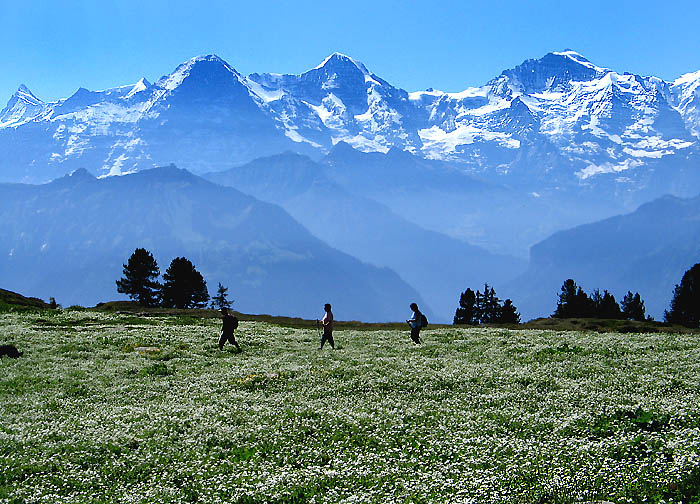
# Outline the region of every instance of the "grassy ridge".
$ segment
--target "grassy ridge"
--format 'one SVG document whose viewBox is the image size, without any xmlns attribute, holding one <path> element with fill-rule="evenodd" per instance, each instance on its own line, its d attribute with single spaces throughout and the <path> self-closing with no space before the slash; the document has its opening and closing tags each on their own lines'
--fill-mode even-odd
<svg viewBox="0 0 700 504">
<path fill-rule="evenodd" d="M 315 328 L 283 327 L 260 321 L 243 321 L 237 335 L 245 352 L 217 351 L 217 319 L 187 315 L 112 313 L 85 310 L 0 314 L 0 323 L 6 336 L 26 352 L 20 360 L 1 359 L 0 365 L 0 502 L 169 502 L 577 502 L 599 500 L 618 502 L 700 502 L 700 344 L 696 335 L 676 333 L 638 334 L 442 327 L 424 332 L 425 345 L 412 346 L 406 330 L 336 330 L 337 351 L 318 351 Z"/>
<path fill-rule="evenodd" d="M 50 308 L 49 304 L 38 298 L 30 297 L 29 298 L 14 292 L 0 288 L 0 312 L 12 310 L 17 311 L 43 309 L 48 309 Z"/>
</svg>

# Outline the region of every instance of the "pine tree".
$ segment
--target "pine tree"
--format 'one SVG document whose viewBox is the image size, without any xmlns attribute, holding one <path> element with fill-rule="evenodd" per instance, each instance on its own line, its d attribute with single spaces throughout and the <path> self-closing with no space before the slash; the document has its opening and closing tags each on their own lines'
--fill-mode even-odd
<svg viewBox="0 0 700 504">
<path fill-rule="evenodd" d="M 459 307 L 457 309 L 453 321 L 454 324 L 465 324 L 476 325 L 478 321 L 476 302 L 476 295 L 469 287 L 467 290 L 460 295 Z"/>
<path fill-rule="evenodd" d="M 231 308 L 232 302 L 227 299 L 227 294 L 228 288 L 224 287 L 221 283 L 218 283 L 218 287 L 216 295 L 212 297 L 212 308 L 218 309 L 225 308 Z"/>
<path fill-rule="evenodd" d="M 162 289 L 162 298 L 163 306 L 167 307 L 184 308 L 202 308 L 206 306 L 209 300 L 209 296 L 206 284 L 201 274 L 197 271 L 192 263 L 184 257 L 178 257 L 173 260 L 163 276 L 164 282 Z"/>
<path fill-rule="evenodd" d="M 123 273 L 124 277 L 116 281 L 117 291 L 128 295 L 130 298 L 136 300 L 139 305 L 146 306 L 154 306 L 158 304 L 158 296 L 161 287 L 157 280 L 160 273 L 157 263 L 152 254 L 144 248 L 137 248 L 128 259 L 128 263 L 123 265 Z"/>
<path fill-rule="evenodd" d="M 605 290 L 599 306 L 597 316 L 601 318 L 608 319 L 622 319 L 623 317 L 620 307 L 616 301 L 614 295 L 610 294 L 607 290 Z"/>
<path fill-rule="evenodd" d="M 700 262 L 688 270 L 683 276 L 680 284 L 675 286 L 673 297 L 671 301 L 670 310 L 665 311 L 664 317 L 667 322 L 682 324 L 688 327 L 700 327 Z"/>
<path fill-rule="evenodd" d="M 516 324 L 520 324 L 520 315 L 517 311 L 517 308 L 513 304 L 511 299 L 506 299 L 500 310 L 500 314 L 496 322 L 501 323 Z"/>
<path fill-rule="evenodd" d="M 629 290 L 621 302 L 622 314 L 626 319 L 638 321 L 643 321 L 646 319 L 644 302 L 638 293 L 633 294 Z"/>
<path fill-rule="evenodd" d="M 558 298 L 557 306 L 553 315 L 551 316 L 558 318 L 571 318 L 575 316 L 577 297 L 577 285 L 573 279 L 566 279 L 562 286 Z"/>
<path fill-rule="evenodd" d="M 502 305 L 493 288 L 486 284 L 484 284 L 484 294 L 477 290 L 476 293 L 469 288 L 460 295 L 460 301 L 453 320 L 454 324 L 467 324 L 476 325 L 482 323 L 520 323 L 520 316 L 517 312 L 517 308 L 513 305 L 511 300 L 507 299 Z"/>
<path fill-rule="evenodd" d="M 494 289 L 485 283 L 484 288 L 484 292 L 482 296 L 480 314 L 480 323 L 491 323 L 496 322 L 499 316 L 500 308 L 500 301 L 496 295 Z"/>
</svg>

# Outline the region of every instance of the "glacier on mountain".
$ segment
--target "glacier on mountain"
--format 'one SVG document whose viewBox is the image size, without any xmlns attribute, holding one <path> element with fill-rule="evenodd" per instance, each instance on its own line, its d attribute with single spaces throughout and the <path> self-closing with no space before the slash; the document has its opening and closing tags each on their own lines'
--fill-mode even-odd
<svg viewBox="0 0 700 504">
<path fill-rule="evenodd" d="M 688 160 L 700 157 L 700 72 L 686 74 L 673 82 L 625 73 L 598 66 L 569 49 L 525 61 L 481 86 L 454 93 L 430 90 L 409 93 L 392 85 L 349 56 L 334 52 L 313 69 L 300 74 L 253 74 L 244 76 L 214 54 L 192 58 L 152 84 L 146 80 L 102 91 L 79 90 L 69 98 L 45 104 L 22 85 L 0 113 L 0 179 L 7 181 L 44 181 L 84 165 L 98 174 L 119 174 L 171 162 L 197 173 L 222 169 L 263 156 L 289 150 L 319 158 L 341 141 L 363 152 L 387 152 L 394 147 L 428 159 L 449 161 L 462 171 L 489 177 L 517 177 L 538 191 L 544 186 L 588 184 L 610 174 L 628 173 L 628 177 L 613 179 L 628 189 L 647 185 L 659 161 L 668 159 L 687 168 Z M 22 152 L 13 146 L 19 142 L 26 147 Z"/>
</svg>

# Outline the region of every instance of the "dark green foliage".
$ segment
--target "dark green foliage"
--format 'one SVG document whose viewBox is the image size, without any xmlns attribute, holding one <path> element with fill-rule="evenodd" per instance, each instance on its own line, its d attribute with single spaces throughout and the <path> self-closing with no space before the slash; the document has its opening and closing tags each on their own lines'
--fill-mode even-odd
<svg viewBox="0 0 700 504">
<path fill-rule="evenodd" d="M 38 298 L 32 297 L 28 298 L 20 294 L 0 288 L 0 311 L 11 310 L 24 310 L 45 309 L 50 308 L 50 305 Z"/>
<path fill-rule="evenodd" d="M 130 257 L 127 264 L 123 264 L 123 271 L 124 277 L 116 281 L 117 291 L 128 295 L 130 298 L 137 301 L 141 306 L 156 306 L 158 303 L 158 294 L 160 289 L 160 285 L 157 280 L 160 273 L 159 268 L 156 261 L 150 252 L 143 248 L 137 248 Z"/>
<path fill-rule="evenodd" d="M 595 289 L 590 297 L 576 283 L 573 279 L 567 279 L 562 286 L 556 309 L 552 316 L 556 318 L 590 318 L 613 319 L 623 319 L 625 316 L 619 306 L 613 295 L 606 290 L 601 296 L 599 289 Z"/>
<path fill-rule="evenodd" d="M 231 308 L 232 302 L 227 299 L 227 294 L 228 288 L 224 287 L 221 283 L 218 283 L 218 287 L 216 295 L 212 297 L 212 301 L 211 306 L 215 309 L 227 308 Z"/>
<path fill-rule="evenodd" d="M 500 311 L 500 318 L 498 321 L 501 323 L 516 324 L 520 323 L 520 315 L 517 311 L 517 308 L 513 304 L 511 299 L 506 299 Z"/>
<path fill-rule="evenodd" d="M 680 285 L 676 285 L 674 291 L 670 307 L 670 311 L 665 311 L 664 317 L 667 322 L 680 324 L 689 327 L 700 327 L 700 262 L 688 270 L 683 276 Z"/>
<path fill-rule="evenodd" d="M 469 287 L 467 290 L 460 295 L 459 306 L 456 311 L 453 322 L 455 324 L 468 324 L 473 325 L 478 324 L 478 318 L 476 308 L 476 295 Z"/>
<path fill-rule="evenodd" d="M 590 317 L 593 311 L 591 301 L 581 287 L 577 286 L 576 282 L 572 279 L 567 279 L 562 286 L 555 312 L 552 316 L 559 318 L 579 318 Z"/>
<path fill-rule="evenodd" d="M 182 308 L 203 308 L 207 305 L 209 298 L 206 283 L 201 275 L 190 261 L 184 257 L 178 257 L 173 260 L 163 276 L 164 282 L 161 292 L 162 302 L 163 306 L 167 307 Z"/>
<path fill-rule="evenodd" d="M 621 302 L 622 315 L 628 320 L 642 321 L 646 320 L 644 301 L 641 298 L 639 293 L 632 294 L 629 290 Z"/>
<path fill-rule="evenodd" d="M 486 284 L 485 283 L 483 295 L 477 290 L 476 297 L 476 303 L 478 316 L 481 323 L 492 323 L 498 321 L 500 309 L 500 300 L 496 295 L 494 289 Z"/>
<path fill-rule="evenodd" d="M 475 325 L 481 323 L 520 323 L 520 316 L 517 312 L 517 308 L 513 305 L 512 300 L 508 299 L 502 304 L 500 299 L 496 296 L 494 288 L 485 283 L 483 295 L 479 290 L 475 293 L 469 288 L 460 295 L 460 302 L 453 321 L 454 324 L 466 324 Z"/>
<path fill-rule="evenodd" d="M 592 308 L 591 316 L 593 317 L 607 319 L 619 319 L 623 318 L 620 308 L 613 295 L 604 289 L 604 293 L 601 297 L 599 290 L 596 289 L 590 299 L 592 303 L 591 310 Z"/>
</svg>

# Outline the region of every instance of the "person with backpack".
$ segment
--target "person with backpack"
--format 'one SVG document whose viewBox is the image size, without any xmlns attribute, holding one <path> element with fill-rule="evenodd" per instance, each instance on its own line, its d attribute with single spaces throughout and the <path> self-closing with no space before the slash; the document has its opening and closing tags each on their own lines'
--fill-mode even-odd
<svg viewBox="0 0 700 504">
<path fill-rule="evenodd" d="M 323 328 L 323 333 L 320 344 L 320 349 L 322 349 L 327 340 L 334 350 L 333 328 L 334 318 L 333 314 L 331 310 L 331 304 L 327 303 L 324 306 L 325 314 L 321 321 Z"/>
<path fill-rule="evenodd" d="M 427 318 L 420 311 L 417 304 L 415 302 L 410 304 L 410 308 L 412 311 L 412 317 L 406 321 L 411 329 L 411 337 L 412 341 L 416 344 L 420 344 L 422 342 L 420 338 L 420 329 L 428 325 Z"/>
<path fill-rule="evenodd" d="M 238 328 L 238 320 L 236 316 L 229 313 L 227 307 L 222 307 L 220 311 L 222 315 L 222 327 L 219 342 L 219 347 L 222 351 L 226 340 L 237 348 L 238 352 L 242 351 L 234 336 L 234 330 Z"/>
</svg>

